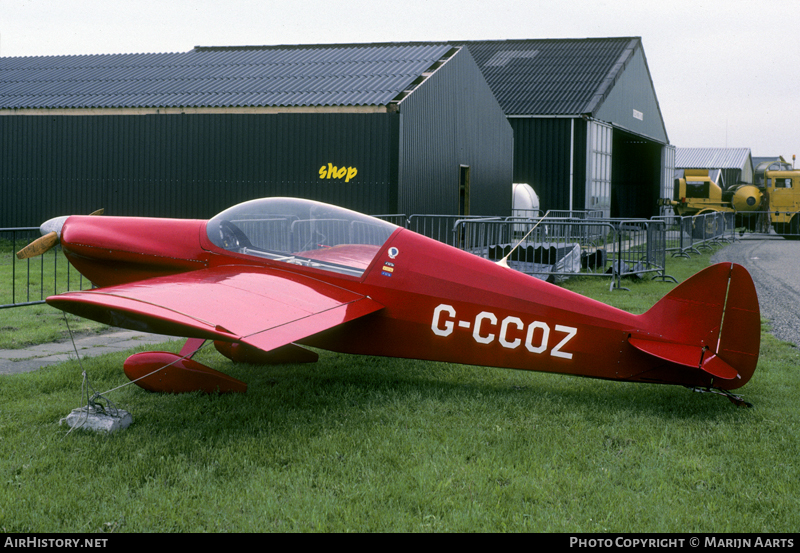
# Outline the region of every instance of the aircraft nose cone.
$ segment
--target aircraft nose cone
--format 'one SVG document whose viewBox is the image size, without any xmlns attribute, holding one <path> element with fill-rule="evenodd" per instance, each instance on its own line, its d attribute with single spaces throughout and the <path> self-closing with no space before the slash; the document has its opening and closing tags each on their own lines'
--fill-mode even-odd
<svg viewBox="0 0 800 553">
<path fill-rule="evenodd" d="M 59 239 L 61 238 L 61 231 L 63 226 L 65 222 L 69 216 L 59 216 L 51 219 L 43 223 L 40 227 L 40 232 L 42 236 L 46 235 L 52 232 L 56 232 Z"/>
</svg>

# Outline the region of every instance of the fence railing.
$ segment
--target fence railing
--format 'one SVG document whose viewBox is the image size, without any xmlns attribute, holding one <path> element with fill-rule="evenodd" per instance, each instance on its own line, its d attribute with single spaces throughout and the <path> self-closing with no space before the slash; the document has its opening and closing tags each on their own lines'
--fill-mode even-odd
<svg viewBox="0 0 800 553">
<path fill-rule="evenodd" d="M 663 221 L 666 226 L 667 250 L 673 257 L 685 257 L 716 244 L 733 242 L 747 236 L 762 238 L 782 238 L 792 240 L 800 240 L 800 213 L 793 211 L 772 211 L 770 212 L 712 212 L 690 216 L 681 216 L 671 215 L 656 217 L 650 219 Z"/>
<path fill-rule="evenodd" d="M 21 228 L 0 228 L 0 309 L 28 305 L 43 304 L 48 296 L 65 292 L 69 290 L 90 288 L 91 284 L 70 265 L 57 246 L 43 256 L 22 260 L 17 259 L 15 253 L 35 239 L 39 237 L 39 227 L 23 227 Z"/>
<path fill-rule="evenodd" d="M 737 231 L 734 213 L 714 212 L 710 213 L 692 216 L 664 216 L 654 217 L 650 220 L 661 221 L 666 227 L 666 250 L 674 257 L 689 257 L 690 253 L 699 254 L 701 250 L 710 248 L 715 244 L 734 242 L 737 238 Z"/>
<path fill-rule="evenodd" d="M 453 215 L 448 215 L 412 214 L 406 219 L 405 228 L 446 244 L 456 246 L 454 228 L 457 221 L 466 219 L 469 220 L 502 220 L 502 217 L 492 217 Z"/>
<path fill-rule="evenodd" d="M 791 210 L 774 209 L 768 212 L 764 211 L 741 213 L 736 213 L 736 226 L 741 228 L 743 233 L 762 236 L 781 236 L 788 239 L 795 240 L 800 239 L 800 215 L 797 211 Z"/>
</svg>

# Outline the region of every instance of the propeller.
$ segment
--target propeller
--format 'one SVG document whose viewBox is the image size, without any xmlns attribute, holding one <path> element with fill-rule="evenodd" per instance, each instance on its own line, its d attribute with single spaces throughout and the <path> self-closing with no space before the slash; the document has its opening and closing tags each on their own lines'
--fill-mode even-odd
<svg viewBox="0 0 800 553">
<path fill-rule="evenodd" d="M 61 229 L 66 220 L 69 216 L 62 216 L 48 220 L 40 226 L 40 231 L 42 236 L 20 250 L 16 254 L 17 258 L 21 260 L 38 256 L 44 254 L 60 242 Z M 105 209 L 100 209 L 91 213 L 90 215 L 102 215 Z"/>
<path fill-rule="evenodd" d="M 43 254 L 59 243 L 59 237 L 57 231 L 52 231 L 36 240 L 16 253 L 17 258 L 21 260 L 38 256 Z"/>
</svg>

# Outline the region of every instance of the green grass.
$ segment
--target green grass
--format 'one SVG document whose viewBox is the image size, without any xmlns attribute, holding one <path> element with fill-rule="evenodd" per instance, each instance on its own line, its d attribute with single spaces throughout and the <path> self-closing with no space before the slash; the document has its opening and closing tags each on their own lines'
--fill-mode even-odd
<svg viewBox="0 0 800 553">
<path fill-rule="evenodd" d="M 70 362 L 21 375 L 0 376 L 0 532 L 380 531 L 717 532 L 791 532 L 800 525 L 798 420 L 798 350 L 763 333 L 759 369 L 741 393 L 756 407 L 739 409 L 722 397 L 674 387 L 610 382 L 507 370 L 322 353 L 316 365 L 256 367 L 234 365 L 206 347 L 197 358 L 250 384 L 245 395 L 159 395 L 129 385 L 108 397 L 135 417 L 133 426 L 113 435 L 68 430 L 57 422 L 80 404 L 81 366 Z M 608 280 L 588 278 L 570 282 L 569 287 L 627 309 L 642 312 L 674 285 L 648 281 L 627 284 L 632 292 L 608 292 Z M 121 353 L 82 361 L 95 389 L 103 391 L 125 383 Z M 667 272 L 682 279 L 708 264 L 708 255 L 690 260 L 671 260 Z"/>
<path fill-rule="evenodd" d="M 14 249 L 18 249 L 27 244 L 28 240 L 21 240 L 14 246 L 10 240 L 0 239 L 0 305 L 40 301 L 51 295 L 81 288 L 86 289 L 91 286 L 68 262 L 60 251 L 52 251 L 43 256 L 27 260 L 16 260 Z M 0 349 L 15 349 L 68 338 L 63 314 L 42 304 L 0 309 Z M 80 334 L 107 331 L 107 326 L 67 314 L 70 327 L 73 332 Z"/>
<path fill-rule="evenodd" d="M 69 333 L 64 322 L 65 315 L 73 334 L 80 335 L 104 332 L 110 330 L 108 326 L 58 311 L 46 305 L 32 305 L 6 309 L 0 309 L 0 349 L 16 349 L 23 348 L 33 345 L 69 339 Z"/>
</svg>

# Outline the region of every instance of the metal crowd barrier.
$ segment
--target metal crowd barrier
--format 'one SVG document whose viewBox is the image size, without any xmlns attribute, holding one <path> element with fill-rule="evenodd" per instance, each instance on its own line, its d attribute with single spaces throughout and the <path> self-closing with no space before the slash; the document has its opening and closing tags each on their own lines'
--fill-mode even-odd
<svg viewBox="0 0 800 553">
<path fill-rule="evenodd" d="M 537 220 L 512 218 L 502 219 L 460 219 L 454 222 L 450 244 L 492 261 L 505 259 L 511 268 L 550 282 L 559 282 L 571 276 L 611 276 L 611 289 L 623 289 L 621 279 L 625 277 L 643 278 L 647 274 L 654 274 L 653 278 L 675 279 L 665 274 L 666 249 L 665 224 L 661 221 L 639 220 L 541 218 Z"/>
<path fill-rule="evenodd" d="M 781 237 L 791 240 L 800 240 L 800 213 L 792 211 L 762 211 L 758 212 L 712 212 L 691 216 L 664 215 L 650 219 L 661 221 L 666 225 L 667 251 L 674 257 L 685 257 L 716 245 L 733 242 L 745 236 L 751 236 L 765 238 L 776 238 Z"/>
<path fill-rule="evenodd" d="M 677 282 L 675 278 L 666 273 L 666 226 L 662 221 L 643 219 L 639 220 L 612 220 L 616 233 L 614 262 L 619 264 L 612 272 L 613 277 L 610 289 L 628 289 L 621 286 L 621 278 L 630 277 L 644 278 L 644 274 L 651 274 L 653 279 L 669 280 L 673 282 Z"/>
<path fill-rule="evenodd" d="M 654 217 L 650 220 L 662 222 L 666 228 L 666 250 L 674 257 L 689 257 L 690 253 L 700 254 L 700 250 L 709 249 L 715 245 L 732 242 L 737 239 L 736 228 L 736 218 L 734 212 L 712 212 L 693 216 L 664 216 Z"/>
<path fill-rule="evenodd" d="M 737 230 L 742 234 L 754 235 L 764 237 L 774 237 L 781 236 L 787 239 L 794 240 L 800 239 L 800 215 L 797 211 L 773 210 L 772 211 L 746 212 L 736 214 Z"/>
<path fill-rule="evenodd" d="M 411 214 L 406 221 L 406 228 L 430 238 L 449 245 L 456 245 L 454 230 L 455 223 L 460 220 L 482 219 L 493 220 L 503 220 L 499 217 L 464 216 L 462 215 L 437 215 Z"/>
<path fill-rule="evenodd" d="M 374 215 L 373 217 L 386 221 L 395 225 L 401 227 L 405 228 L 407 224 L 407 216 L 404 214 L 386 214 L 382 215 Z"/>
<path fill-rule="evenodd" d="M 550 210 L 547 212 L 549 217 L 558 218 L 578 219 L 583 220 L 587 219 L 594 220 L 600 220 L 604 218 L 602 210 Z"/>
</svg>

